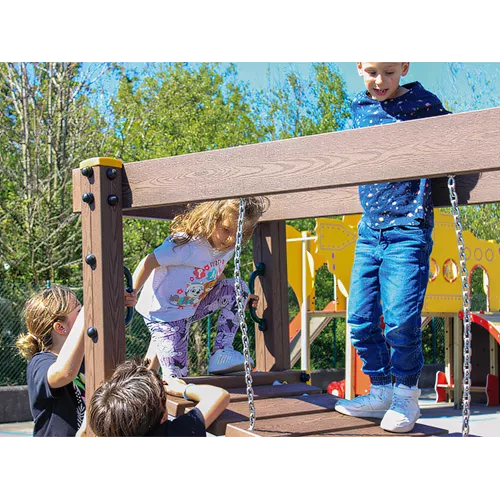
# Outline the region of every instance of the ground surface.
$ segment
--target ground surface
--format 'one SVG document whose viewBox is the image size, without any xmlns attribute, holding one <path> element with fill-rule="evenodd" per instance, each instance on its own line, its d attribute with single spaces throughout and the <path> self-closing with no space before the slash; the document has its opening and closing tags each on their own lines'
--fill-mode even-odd
<svg viewBox="0 0 500 500">
<path fill-rule="evenodd" d="M 462 435 L 462 411 L 458 409 L 453 409 L 453 404 L 444 403 L 434 404 L 434 390 L 424 390 L 420 402 L 422 415 L 418 422 L 431 426 L 446 429 L 449 431 L 448 437 L 456 437 Z M 494 437 L 500 437 L 500 407 L 487 407 L 481 404 L 473 404 L 469 424 L 469 436 Z M 17 423 L 0 424 L 0 437 L 32 437 L 33 422 L 21 422 Z"/>
</svg>

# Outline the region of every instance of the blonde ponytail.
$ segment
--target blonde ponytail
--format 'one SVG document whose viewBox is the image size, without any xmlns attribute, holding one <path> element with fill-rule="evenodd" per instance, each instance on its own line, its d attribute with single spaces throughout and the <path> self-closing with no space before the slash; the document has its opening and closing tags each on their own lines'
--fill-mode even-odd
<svg viewBox="0 0 500 500">
<path fill-rule="evenodd" d="M 59 285 L 55 285 L 36 294 L 29 299 L 25 306 L 25 316 L 28 333 L 19 335 L 16 345 L 21 356 L 29 360 L 38 352 L 49 349 L 52 344 L 52 333 L 54 322 L 65 320 L 67 315 L 73 310 L 78 301 L 76 295 L 68 288 Z"/>
<path fill-rule="evenodd" d="M 38 339 L 36 336 L 30 333 L 26 333 L 24 334 L 20 334 L 16 342 L 16 346 L 18 349 L 21 356 L 28 360 L 32 357 L 38 352 L 42 350 Z"/>
</svg>

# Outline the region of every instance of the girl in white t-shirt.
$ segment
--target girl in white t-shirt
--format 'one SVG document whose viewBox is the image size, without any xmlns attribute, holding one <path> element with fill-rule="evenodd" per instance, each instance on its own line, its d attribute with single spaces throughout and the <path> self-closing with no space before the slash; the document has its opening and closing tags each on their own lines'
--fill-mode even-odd
<svg viewBox="0 0 500 500">
<path fill-rule="evenodd" d="M 237 308 L 233 279 L 226 279 L 223 274 L 224 269 L 234 252 L 240 200 L 231 199 L 197 204 L 175 218 L 171 224 L 172 234 L 157 248 L 140 262 L 134 273 L 134 290 L 138 292 L 143 288 L 135 308 L 144 318 L 152 337 L 152 343 L 162 368 L 163 378 L 187 376 L 188 335 L 191 323 L 220 310 L 214 352 L 210 358 L 208 370 L 212 373 L 222 373 L 244 369 L 244 356 L 232 348 L 233 340 L 238 327 Z M 267 199 L 262 197 L 245 198 L 245 220 L 243 232 L 243 242 L 248 241 L 259 219 L 267 208 Z M 256 308 L 258 296 L 248 294 L 247 286 L 242 282 L 245 298 Z M 151 347 L 147 354 L 151 355 Z"/>
</svg>

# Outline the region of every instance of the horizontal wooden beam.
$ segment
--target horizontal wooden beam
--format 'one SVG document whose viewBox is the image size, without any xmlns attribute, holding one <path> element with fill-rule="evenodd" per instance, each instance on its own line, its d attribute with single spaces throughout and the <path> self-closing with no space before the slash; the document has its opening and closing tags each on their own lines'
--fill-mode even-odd
<svg viewBox="0 0 500 500">
<path fill-rule="evenodd" d="M 346 187 L 312 191 L 307 191 L 270 196 L 270 208 L 263 216 L 262 221 L 279 220 L 354 214 L 361 212 L 357 186 Z M 500 202 L 500 171 L 463 175 L 456 177 L 456 188 L 460 205 Z M 122 210 L 124 217 L 151 219 L 162 219 L 169 220 L 185 209 L 185 205 L 167 205 L 169 206 L 136 209 L 132 208 Z M 447 184 L 447 178 L 437 178 L 432 181 L 434 203 L 436 207 L 445 207 L 450 205 Z"/>
<path fill-rule="evenodd" d="M 368 183 L 394 181 L 424 177 L 441 177 L 447 174 L 477 174 L 481 172 L 500 171 L 500 108 L 485 110 L 324 134 L 125 164 L 124 170 L 123 199 L 124 215 L 132 215 L 131 209 L 140 210 L 163 206 L 174 205 L 174 211 L 189 202 L 257 195 L 269 195 L 273 206 L 268 216 L 269 220 L 360 212 L 356 186 Z M 74 192 L 74 210 L 79 211 L 80 193 Z M 485 202 L 488 197 L 476 196 L 476 203 Z M 170 219 L 171 211 L 161 216 Z M 149 216 L 143 213 L 135 212 L 136 216 Z"/>
</svg>

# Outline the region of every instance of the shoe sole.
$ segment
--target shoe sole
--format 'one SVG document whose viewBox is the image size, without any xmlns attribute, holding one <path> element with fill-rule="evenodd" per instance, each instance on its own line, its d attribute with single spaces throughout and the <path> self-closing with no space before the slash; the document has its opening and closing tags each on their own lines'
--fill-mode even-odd
<svg viewBox="0 0 500 500">
<path fill-rule="evenodd" d="M 242 371 L 244 370 L 244 363 L 241 364 L 237 365 L 236 365 L 226 368 L 218 370 L 213 371 L 209 370 L 208 369 L 209 373 L 216 375 L 219 374 L 223 374 Z"/>
<path fill-rule="evenodd" d="M 407 433 L 412 431 L 416 423 L 415 421 L 413 424 L 404 427 L 400 427 L 392 428 L 384 427 L 381 422 L 380 427 L 384 430 L 388 432 L 397 433 Z M 417 419 L 420 418 L 421 414 L 420 414 Z"/>
<path fill-rule="evenodd" d="M 387 410 L 376 410 L 360 412 L 354 411 L 349 410 L 342 406 L 336 405 L 335 408 L 336 411 L 345 415 L 356 417 L 374 418 L 381 419 L 383 418 Z"/>
</svg>

